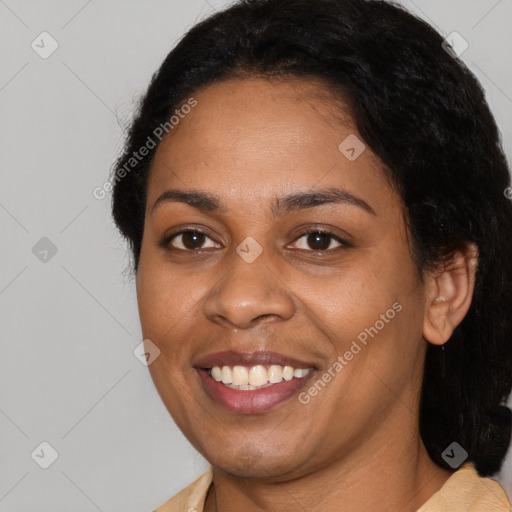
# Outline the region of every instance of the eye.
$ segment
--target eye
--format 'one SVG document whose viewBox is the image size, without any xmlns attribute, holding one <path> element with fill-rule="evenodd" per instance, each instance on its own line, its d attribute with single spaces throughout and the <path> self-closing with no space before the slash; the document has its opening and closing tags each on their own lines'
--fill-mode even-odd
<svg viewBox="0 0 512 512">
<path fill-rule="evenodd" d="M 178 251 L 199 252 L 205 249 L 214 248 L 218 245 L 203 231 L 196 229 L 188 229 L 174 233 L 163 238 L 158 245 L 171 251 L 177 250 Z M 325 252 L 334 250 L 340 247 L 351 247 L 350 243 L 338 236 L 330 232 L 322 230 L 316 229 L 305 232 L 294 242 L 300 246 L 297 248 L 311 252 Z M 204 246 L 205 242 L 209 240 L 214 245 Z M 339 244 L 333 248 L 331 243 Z M 305 239 L 302 242 L 298 243 L 301 239 Z"/>
<path fill-rule="evenodd" d="M 163 238 L 159 244 L 161 246 L 173 250 L 198 251 L 207 248 L 215 247 L 215 245 L 208 247 L 204 247 L 203 245 L 207 239 L 213 242 L 213 241 L 210 237 L 200 230 L 195 229 L 193 230 L 183 230 Z"/>
<path fill-rule="evenodd" d="M 341 238 L 334 234 L 329 232 L 317 229 L 303 233 L 296 241 L 295 243 L 301 239 L 305 239 L 302 244 L 303 246 L 298 249 L 322 252 L 335 249 L 344 246 L 348 247 L 351 245 Z M 333 248 L 331 245 L 332 241 L 338 242 L 338 246 Z M 309 244 L 310 249 L 307 248 Z"/>
</svg>

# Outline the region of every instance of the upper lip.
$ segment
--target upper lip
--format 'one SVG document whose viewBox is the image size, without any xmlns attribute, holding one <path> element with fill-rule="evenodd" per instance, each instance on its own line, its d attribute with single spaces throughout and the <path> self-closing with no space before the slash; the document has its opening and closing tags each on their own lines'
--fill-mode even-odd
<svg viewBox="0 0 512 512">
<path fill-rule="evenodd" d="M 267 365 L 273 365 L 290 366 L 296 368 L 315 368 L 314 364 L 278 353 L 270 351 L 258 350 L 259 351 L 247 352 L 227 351 L 212 353 L 206 355 L 199 358 L 194 362 L 194 366 L 198 368 L 211 368 L 215 366 L 230 366 L 239 365 L 244 366 Z"/>
</svg>

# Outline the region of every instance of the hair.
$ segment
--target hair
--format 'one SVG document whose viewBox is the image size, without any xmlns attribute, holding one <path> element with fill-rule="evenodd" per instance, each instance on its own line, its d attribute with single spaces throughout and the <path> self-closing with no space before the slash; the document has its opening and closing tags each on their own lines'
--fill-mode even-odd
<svg viewBox="0 0 512 512">
<path fill-rule="evenodd" d="M 420 273 L 447 262 L 454 253 L 473 241 L 478 246 L 479 260 L 471 308 L 443 348 L 428 343 L 419 412 L 420 434 L 431 459 L 443 468 L 451 469 L 442 454 L 455 441 L 464 449 L 482 477 L 499 471 L 511 439 L 512 414 L 506 403 L 512 384 L 512 204 L 504 192 L 510 185 L 510 175 L 497 127 L 477 79 L 460 60 L 443 48 L 443 37 L 429 25 L 394 3 L 378 0 L 242 0 L 194 25 L 171 51 L 153 77 L 130 126 L 124 150 L 113 168 L 119 168 L 144 146 L 156 127 L 165 124 L 177 109 L 193 92 L 214 82 L 247 77 L 269 77 L 320 80 L 332 95 L 346 103 L 362 139 L 382 161 L 385 174 L 399 191 L 412 237 L 413 255 Z M 113 173 L 112 212 L 116 225 L 129 244 L 133 258 L 133 271 L 137 273 L 144 226 L 147 182 L 156 146 L 121 179 Z"/>
</svg>

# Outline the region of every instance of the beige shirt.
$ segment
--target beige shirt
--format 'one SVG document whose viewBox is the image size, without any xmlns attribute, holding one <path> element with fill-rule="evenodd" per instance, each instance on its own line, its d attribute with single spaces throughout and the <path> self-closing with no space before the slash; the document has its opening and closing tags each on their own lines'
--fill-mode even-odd
<svg viewBox="0 0 512 512">
<path fill-rule="evenodd" d="M 441 489 L 430 497 L 428 501 L 419 508 L 416 512 L 512 512 L 511 505 L 503 489 L 498 482 L 490 478 L 483 478 L 479 476 L 472 463 L 466 463 L 450 476 Z M 212 468 L 153 512 L 203 512 L 204 504 L 208 490 L 212 482 Z"/>
</svg>

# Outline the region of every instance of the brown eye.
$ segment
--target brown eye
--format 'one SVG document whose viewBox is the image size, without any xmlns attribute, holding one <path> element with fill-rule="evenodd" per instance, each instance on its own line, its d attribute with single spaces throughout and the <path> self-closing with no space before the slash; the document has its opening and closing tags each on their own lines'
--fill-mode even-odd
<svg viewBox="0 0 512 512">
<path fill-rule="evenodd" d="M 313 251 L 326 251 L 334 249 L 341 246 L 348 246 L 349 244 L 339 237 L 331 233 L 317 230 L 304 233 L 296 240 L 306 239 L 302 244 L 302 247 L 298 247 L 301 249 Z M 332 247 L 333 240 L 339 246 Z"/>
<path fill-rule="evenodd" d="M 206 240 L 212 240 L 204 233 L 197 230 L 186 230 L 179 232 L 172 235 L 165 240 L 165 244 L 166 246 L 170 245 L 173 249 L 193 251 L 195 250 L 204 249 L 203 245 Z"/>
</svg>

